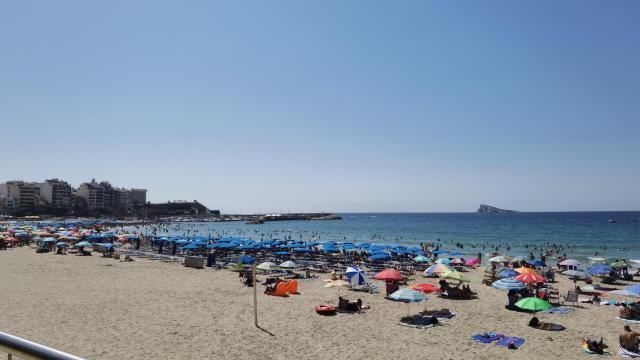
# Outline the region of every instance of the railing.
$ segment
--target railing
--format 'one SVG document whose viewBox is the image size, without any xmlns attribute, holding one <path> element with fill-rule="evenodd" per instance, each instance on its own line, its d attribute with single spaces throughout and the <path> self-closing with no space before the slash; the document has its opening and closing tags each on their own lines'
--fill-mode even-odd
<svg viewBox="0 0 640 360">
<path fill-rule="evenodd" d="M 6 333 L 0 331 L 0 351 L 7 353 L 8 355 L 7 359 L 10 360 L 15 356 L 21 359 L 30 360 L 84 360 L 84 359 L 34 342 Z"/>
</svg>

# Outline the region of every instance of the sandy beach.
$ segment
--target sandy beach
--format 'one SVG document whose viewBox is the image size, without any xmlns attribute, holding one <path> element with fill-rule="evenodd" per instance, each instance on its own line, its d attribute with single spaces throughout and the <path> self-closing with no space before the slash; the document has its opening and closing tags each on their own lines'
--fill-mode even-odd
<svg viewBox="0 0 640 360">
<path fill-rule="evenodd" d="M 341 314 L 325 318 L 314 312 L 314 305 L 329 302 L 337 303 L 337 289 L 323 288 L 325 275 L 317 279 L 300 280 L 300 294 L 282 298 L 263 295 L 264 286 L 258 285 L 258 296 L 261 330 L 253 326 L 253 289 L 241 285 L 237 273 L 225 270 L 201 270 L 186 268 L 179 264 L 136 258 L 136 262 L 124 262 L 99 256 L 83 257 L 74 255 L 36 254 L 34 249 L 23 247 L 0 252 L 0 330 L 91 359 L 192 359 L 196 358 L 243 359 L 409 359 L 436 358 L 510 359 L 549 358 L 576 359 L 588 356 L 581 352 L 580 339 L 584 337 L 601 338 L 617 353 L 617 337 L 625 323 L 615 319 L 617 307 L 585 304 L 571 313 L 563 315 L 537 315 L 541 320 L 565 325 L 567 331 L 550 332 L 529 328 L 527 324 L 532 315 L 505 310 L 506 293 L 481 284 L 482 272 L 474 269 L 465 274 L 472 280 L 471 287 L 480 297 L 476 300 L 450 300 L 428 295 L 428 309 L 447 308 L 458 314 L 443 326 L 425 329 L 415 329 L 399 325 L 400 316 L 421 311 L 425 305 L 397 303 L 385 300 L 383 293 L 371 294 L 340 290 L 342 295 L 352 300 L 359 298 L 372 307 L 363 314 Z M 516 350 L 476 343 L 469 339 L 473 334 L 494 331 L 526 339 L 525 345 Z M 573 287 L 573 283 L 560 276 L 558 286 L 562 293 Z M 438 279 L 427 279 L 418 274 L 411 283 L 427 282 L 436 283 Z"/>
</svg>

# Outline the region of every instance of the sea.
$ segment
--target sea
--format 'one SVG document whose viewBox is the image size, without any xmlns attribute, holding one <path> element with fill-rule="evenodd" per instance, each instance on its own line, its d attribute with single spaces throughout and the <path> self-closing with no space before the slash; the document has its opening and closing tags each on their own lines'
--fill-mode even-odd
<svg viewBox="0 0 640 360">
<path fill-rule="evenodd" d="M 532 254 L 537 257 L 548 250 L 555 250 L 550 258 L 565 254 L 569 257 L 584 260 L 589 257 L 640 259 L 640 212 L 531 212 L 507 213 L 341 213 L 342 220 L 290 221 L 278 221 L 255 225 L 238 222 L 173 223 L 157 229 L 157 235 L 182 236 L 235 236 L 257 240 L 286 239 L 309 241 L 327 241 L 416 246 L 422 243 L 437 244 L 443 249 L 460 251 L 471 257 L 482 253 L 484 257 L 494 252 L 515 256 Z"/>
</svg>

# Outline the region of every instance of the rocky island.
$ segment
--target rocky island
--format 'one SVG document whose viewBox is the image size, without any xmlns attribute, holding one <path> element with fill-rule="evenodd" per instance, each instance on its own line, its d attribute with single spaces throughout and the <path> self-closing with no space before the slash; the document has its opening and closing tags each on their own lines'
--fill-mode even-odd
<svg viewBox="0 0 640 360">
<path fill-rule="evenodd" d="M 519 211 L 502 209 L 484 204 L 481 204 L 477 211 L 479 213 L 516 213 Z"/>
</svg>

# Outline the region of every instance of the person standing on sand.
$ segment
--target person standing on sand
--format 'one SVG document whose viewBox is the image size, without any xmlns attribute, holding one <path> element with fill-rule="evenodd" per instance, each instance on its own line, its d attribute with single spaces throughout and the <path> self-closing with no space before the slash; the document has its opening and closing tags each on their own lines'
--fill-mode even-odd
<svg viewBox="0 0 640 360">
<path fill-rule="evenodd" d="M 624 326 L 624 331 L 620 334 L 619 339 L 619 343 L 622 348 L 629 351 L 634 352 L 638 351 L 638 341 L 639 334 L 631 330 L 631 328 L 627 325 Z"/>
</svg>

